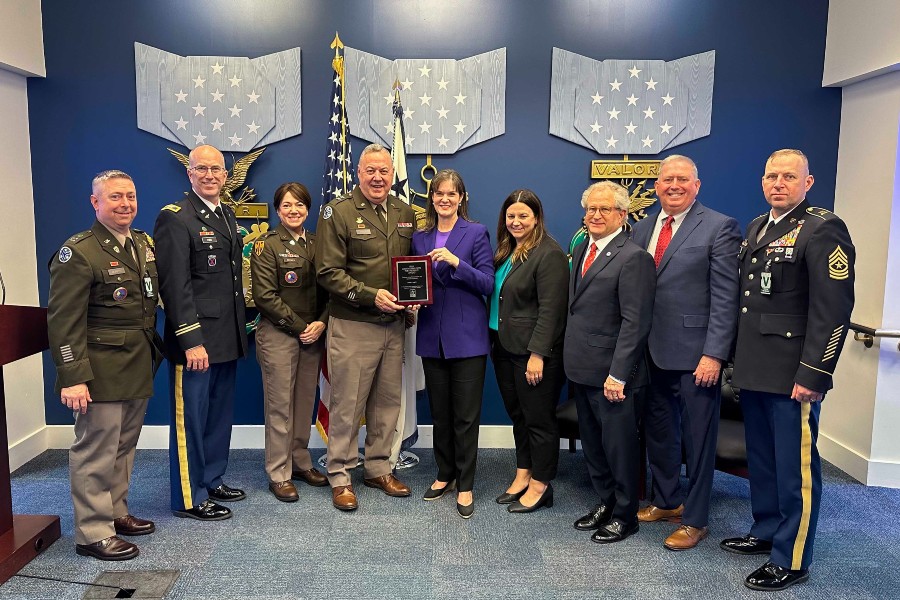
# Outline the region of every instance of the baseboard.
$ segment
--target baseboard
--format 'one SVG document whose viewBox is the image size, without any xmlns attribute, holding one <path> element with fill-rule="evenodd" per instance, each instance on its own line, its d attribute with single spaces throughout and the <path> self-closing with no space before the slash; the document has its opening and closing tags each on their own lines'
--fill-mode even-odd
<svg viewBox="0 0 900 600">
<path fill-rule="evenodd" d="M 11 473 L 51 447 L 48 442 L 47 429 L 46 425 L 21 440 L 10 445 L 8 449 L 8 453 Z"/>
<path fill-rule="evenodd" d="M 818 440 L 818 447 L 821 457 L 826 460 L 865 485 L 893 488 L 900 488 L 900 462 L 895 462 L 875 460 L 863 456 L 856 451 L 820 432 Z"/>
</svg>

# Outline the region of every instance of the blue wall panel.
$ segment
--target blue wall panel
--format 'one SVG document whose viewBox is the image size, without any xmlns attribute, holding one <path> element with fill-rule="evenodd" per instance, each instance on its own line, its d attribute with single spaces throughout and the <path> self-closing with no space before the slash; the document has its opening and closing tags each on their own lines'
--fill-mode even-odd
<svg viewBox="0 0 900 600">
<path fill-rule="evenodd" d="M 779 147 L 799 147 L 809 155 L 816 182 L 809 198 L 818 205 L 833 208 L 840 112 L 840 89 L 821 89 L 828 5 L 820 0 L 739 2 L 716 0 L 619 1 L 607 0 L 457 0 L 453 1 L 311 0 L 153 0 L 72 2 L 68 0 L 46 0 L 42 3 L 47 79 L 29 79 L 28 90 L 41 302 L 46 304 L 48 275 L 43 266 L 70 234 L 89 227 L 94 217 L 89 202 L 91 176 L 102 169 L 121 168 L 135 177 L 141 207 L 134 226 L 151 231 L 157 211 L 189 188 L 183 168 L 164 150 L 170 143 L 136 128 L 133 43 L 137 41 L 181 55 L 222 55 L 255 57 L 297 46 L 302 47 L 303 135 L 272 145 L 252 168 L 249 180 L 262 201 L 270 201 L 274 189 L 285 180 L 300 180 L 314 191 L 320 189 L 330 103 L 331 39 L 337 29 L 346 45 L 389 58 L 462 58 L 505 46 L 507 50 L 506 134 L 448 157 L 438 157 L 437 166 L 459 169 L 470 191 L 473 216 L 494 231 L 500 204 L 513 188 L 532 187 L 548 207 L 548 228 L 564 244 L 581 222 L 580 193 L 589 183 L 591 151 L 548 135 L 551 53 L 554 46 L 597 59 L 674 59 L 715 49 L 716 64 L 712 135 L 672 150 L 693 157 L 700 167 L 701 201 L 746 223 L 766 209 L 759 182 L 766 156 Z M 236 423 L 262 423 L 260 376 L 252 353 L 240 366 Z M 47 423 L 71 423 L 71 417 L 53 392 L 53 364 L 45 356 Z M 168 383 L 162 369 L 146 423 L 168 424 Z M 509 423 L 490 372 L 485 392 L 484 424 Z M 411 174 L 424 166 L 424 155 L 408 160 Z M 429 423 L 426 403 L 420 399 L 420 422 Z M 353 144 L 357 156 L 364 144 L 358 138 Z"/>
</svg>

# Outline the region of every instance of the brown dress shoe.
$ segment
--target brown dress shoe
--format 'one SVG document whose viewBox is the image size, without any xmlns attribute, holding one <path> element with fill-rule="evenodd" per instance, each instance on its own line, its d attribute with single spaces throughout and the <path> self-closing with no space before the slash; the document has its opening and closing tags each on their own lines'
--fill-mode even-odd
<svg viewBox="0 0 900 600">
<path fill-rule="evenodd" d="M 674 509 L 662 509 L 652 505 L 648 505 L 638 511 L 637 515 L 639 522 L 649 522 L 664 521 L 680 523 L 684 508 L 683 504 Z"/>
<path fill-rule="evenodd" d="M 403 497 L 410 496 L 411 492 L 410 488 L 399 480 L 392 474 L 387 474 L 379 477 L 364 480 L 364 484 L 368 487 L 379 488 L 386 494 L 393 497 Z"/>
<path fill-rule="evenodd" d="M 665 539 L 664 545 L 668 550 L 678 551 L 692 549 L 702 540 L 708 535 L 708 527 L 698 528 L 686 525 L 682 525 L 674 532 Z"/>
<path fill-rule="evenodd" d="M 358 509 L 357 497 L 351 486 L 337 486 L 332 488 L 333 506 L 338 509 L 344 511 L 350 511 Z"/>
<path fill-rule="evenodd" d="M 302 470 L 296 470 L 292 472 L 292 479 L 297 480 L 301 480 L 313 487 L 325 487 L 328 483 L 327 477 L 314 468 L 309 468 L 311 469 L 300 471 Z"/>
<path fill-rule="evenodd" d="M 76 554 L 84 556 L 89 556 L 106 561 L 120 561 L 133 559 L 139 555 L 139 551 L 137 546 L 127 541 L 121 539 L 115 536 L 112 536 L 92 544 L 76 544 Z"/>
<path fill-rule="evenodd" d="M 132 515 L 128 515 L 115 519 L 113 523 L 117 535 L 136 536 L 151 534 L 155 531 L 155 524 L 151 521 L 138 518 Z"/>
<path fill-rule="evenodd" d="M 269 489 L 278 500 L 284 502 L 296 502 L 299 498 L 298 491 L 291 481 L 274 482 L 270 480 L 269 485 Z"/>
</svg>

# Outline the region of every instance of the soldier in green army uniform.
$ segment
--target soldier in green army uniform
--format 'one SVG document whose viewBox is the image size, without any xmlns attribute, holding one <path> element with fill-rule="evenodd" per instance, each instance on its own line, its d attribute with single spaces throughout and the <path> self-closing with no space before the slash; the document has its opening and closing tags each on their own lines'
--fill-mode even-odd
<svg viewBox="0 0 900 600">
<path fill-rule="evenodd" d="M 335 200 L 324 207 L 317 226 L 318 242 L 316 265 L 319 283 L 330 295 L 327 341 L 328 363 L 332 384 L 327 458 L 333 505 L 340 510 L 355 510 L 359 505 L 347 470 L 358 462 L 357 436 L 361 416 L 365 416 L 367 428 L 365 447 L 365 486 L 378 488 L 391 496 L 408 496 L 411 490 L 393 475 L 389 459 L 400 408 L 405 311 L 391 292 L 391 257 L 409 255 L 416 216 L 412 208 L 390 194 L 394 173 L 390 154 L 382 145 L 372 144 L 363 149 L 358 168 L 359 185 L 349 195 Z"/>
<path fill-rule="evenodd" d="M 315 260 L 315 235 L 305 230 L 304 225 L 311 206 L 311 197 L 306 187 L 298 182 L 283 183 L 276 191 L 273 204 L 281 222 L 275 229 L 264 234 L 256 241 L 250 258 L 253 299 L 261 317 L 256 335 L 257 358 L 262 373 L 265 415 L 265 467 L 269 480 L 269 489 L 278 500 L 291 503 L 299 498 L 291 478 L 318 487 L 327 485 L 327 478 L 313 467 L 308 450 L 311 418 L 324 343 L 323 333 L 327 322 L 327 293 L 316 283 Z"/>
<path fill-rule="evenodd" d="M 126 499 L 136 446 L 149 398 L 153 392 L 153 374 L 161 359 L 161 343 L 155 330 L 158 282 L 152 239 L 145 233 L 130 227 L 137 213 L 137 199 L 133 179 L 123 171 L 103 171 L 93 179 L 91 200 L 97 219 L 91 229 L 70 237 L 51 261 L 48 322 L 50 349 L 57 371 L 56 389 L 63 403 L 75 413 L 75 440 L 70 451 L 70 479 L 74 510 L 76 553 L 104 560 L 128 560 L 140 554 L 137 546 L 116 536 L 148 535 L 156 529 L 153 522 L 130 515 Z"/>
</svg>

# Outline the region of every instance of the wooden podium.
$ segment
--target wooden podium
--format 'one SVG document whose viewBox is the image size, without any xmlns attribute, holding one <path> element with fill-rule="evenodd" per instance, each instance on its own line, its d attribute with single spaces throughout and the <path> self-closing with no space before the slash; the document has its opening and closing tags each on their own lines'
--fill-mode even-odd
<svg viewBox="0 0 900 600">
<path fill-rule="evenodd" d="M 0 306 L 0 422 L 0 494 L 0 584 L 6 581 L 60 537 L 60 520 L 58 516 L 48 515 L 13 515 L 10 480 L 5 389 L 3 379 L 3 365 L 48 349 L 47 320 L 47 309 L 38 307 L 10 306 Z"/>
</svg>

